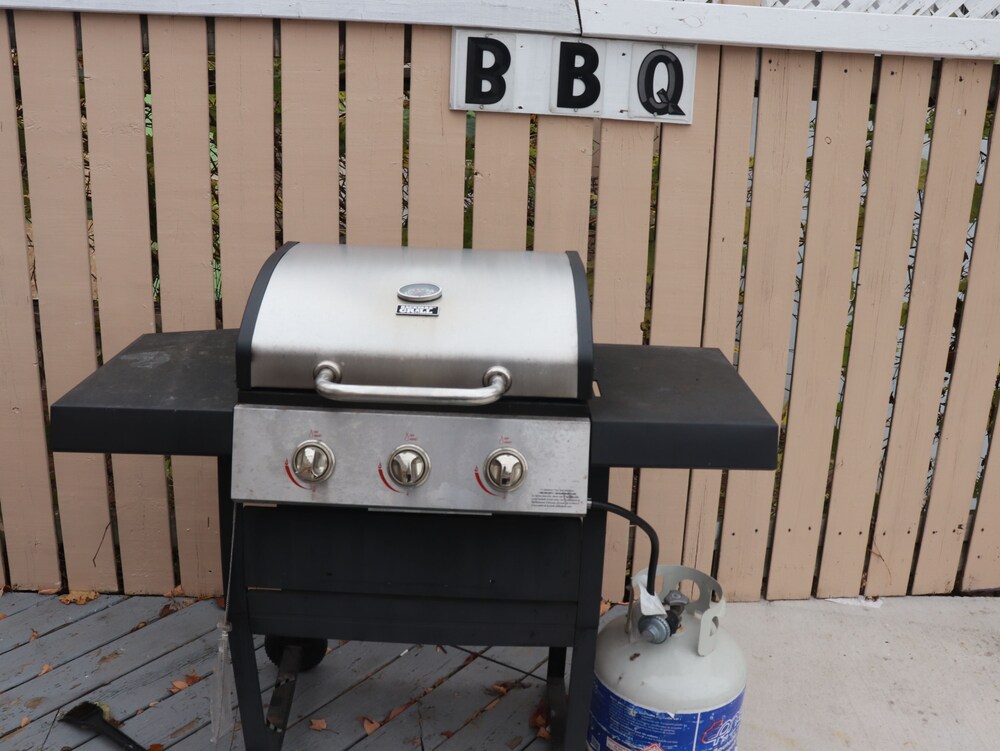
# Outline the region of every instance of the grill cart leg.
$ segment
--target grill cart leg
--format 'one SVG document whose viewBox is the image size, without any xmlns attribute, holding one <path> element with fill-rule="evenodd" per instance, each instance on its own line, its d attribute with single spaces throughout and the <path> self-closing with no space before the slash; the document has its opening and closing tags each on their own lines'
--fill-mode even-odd
<svg viewBox="0 0 1000 751">
<path fill-rule="evenodd" d="M 599 624 L 607 514 L 604 510 L 590 509 L 584 518 L 576 624 L 562 749 L 566 751 L 585 750 L 594 671 L 597 632 Z M 591 467 L 589 494 L 592 501 L 607 502 L 609 469 Z M 551 691 L 553 677 L 550 672 L 548 683 Z"/>
<path fill-rule="evenodd" d="M 230 496 L 231 456 L 218 459 L 218 489 L 223 555 L 223 578 L 226 588 L 226 598 L 231 625 L 230 642 L 234 680 L 239 706 L 245 751 L 279 751 L 283 740 L 282 735 L 268 731 L 261 702 L 261 689 L 258 676 L 254 643 L 250 627 L 246 596 L 246 586 L 242 562 L 244 544 L 239 516 L 240 506 L 236 506 L 235 528 L 232 502 Z M 231 571 L 228 546 L 232 540 L 233 567 Z"/>
</svg>

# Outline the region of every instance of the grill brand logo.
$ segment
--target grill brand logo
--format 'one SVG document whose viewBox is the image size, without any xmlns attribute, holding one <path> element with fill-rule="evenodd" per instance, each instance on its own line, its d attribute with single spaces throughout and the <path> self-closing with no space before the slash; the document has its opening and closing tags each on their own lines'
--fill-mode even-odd
<svg viewBox="0 0 1000 751">
<path fill-rule="evenodd" d="M 396 305 L 396 315 L 407 316 L 426 316 L 437 317 L 439 314 L 439 306 L 435 305 L 403 304 Z"/>
</svg>

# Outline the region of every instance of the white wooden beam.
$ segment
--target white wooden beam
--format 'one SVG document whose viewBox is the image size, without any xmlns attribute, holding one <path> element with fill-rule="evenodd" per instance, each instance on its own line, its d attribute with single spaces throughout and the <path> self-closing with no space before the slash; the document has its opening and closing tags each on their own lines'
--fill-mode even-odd
<svg viewBox="0 0 1000 751">
<path fill-rule="evenodd" d="M 780 8 L 666 0 L 579 0 L 583 35 L 589 36 L 762 47 L 913 55 L 938 57 L 1000 59 L 1000 21 L 991 20 Z"/>
<path fill-rule="evenodd" d="M 574 34 L 581 33 L 575 0 L 374 0 L 9 0 L 1 4 L 6 8 L 23 9 L 209 16 L 235 16 L 355 21 L 494 28 Z"/>
</svg>

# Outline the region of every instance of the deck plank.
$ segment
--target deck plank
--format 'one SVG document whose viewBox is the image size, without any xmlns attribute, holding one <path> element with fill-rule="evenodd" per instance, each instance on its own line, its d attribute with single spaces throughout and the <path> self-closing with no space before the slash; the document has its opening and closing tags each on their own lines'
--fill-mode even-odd
<svg viewBox="0 0 1000 751">
<path fill-rule="evenodd" d="M 220 614 L 214 602 L 201 602 L 151 622 L 142 629 L 131 632 L 109 644 L 104 645 L 32 679 L 21 686 L 20 695 L 32 697 L 21 701 L 0 701 L 0 733 L 9 732 L 17 728 L 24 716 L 33 722 L 49 713 L 83 700 L 102 701 L 117 711 L 102 688 L 112 681 L 137 670 L 141 676 L 143 667 L 157 658 L 172 651 L 213 630 Z M 175 674 L 174 679 L 180 679 L 190 671 Z M 49 657 L 45 656 L 47 664 L 51 664 Z"/>
<path fill-rule="evenodd" d="M 109 681 L 107 673 L 101 672 L 91 688 L 80 694 L 79 700 L 93 700 L 107 705 L 116 720 L 124 723 L 159 702 L 170 698 L 171 682 L 191 673 L 204 677 L 211 671 L 215 657 L 216 637 L 214 629 L 195 638 L 198 629 L 192 628 L 198 620 L 178 614 L 177 621 L 171 626 L 178 626 L 182 623 L 191 629 L 186 637 L 194 639 L 182 644 L 168 644 L 169 650 L 152 660 Z M 3 738 L 3 751 L 36 751 L 43 747 L 54 749 L 76 748 L 89 740 L 89 735 L 76 728 L 62 723 L 53 723 L 60 712 L 52 711 L 31 721 L 24 729 Z M 149 631 L 136 632 L 135 636 L 142 636 L 139 646 L 149 645 L 151 638 L 157 638 L 156 647 L 161 648 L 160 633 L 151 626 Z M 60 707 L 60 711 L 75 705 L 76 700 L 68 700 Z M 115 653 L 122 648 L 120 641 L 113 643 Z M 152 649 L 150 656 L 157 654 Z"/>
<path fill-rule="evenodd" d="M 47 597 L 34 595 L 35 602 L 31 603 L 30 599 L 22 598 L 26 606 L 3 619 L 3 627 L 0 631 L 0 655 L 30 642 L 33 635 L 37 639 L 103 610 L 122 601 L 122 597 L 113 595 L 100 597 L 82 605 L 64 604 L 56 597 Z"/>
<path fill-rule="evenodd" d="M 3 592 L 0 598 L 0 614 L 4 619 L 24 610 L 31 607 L 35 607 L 45 600 L 54 598 L 39 595 L 33 592 Z M 10 624 L 4 624 L 5 627 Z"/>
<path fill-rule="evenodd" d="M 128 598 L 85 619 L 77 621 L 28 643 L 0 657 L 0 691 L 7 692 L 13 688 L 31 680 L 48 664 L 54 669 L 98 647 L 108 644 L 129 633 L 137 624 L 144 622 L 149 623 L 157 618 L 160 611 L 171 600 L 161 597 Z"/>
</svg>

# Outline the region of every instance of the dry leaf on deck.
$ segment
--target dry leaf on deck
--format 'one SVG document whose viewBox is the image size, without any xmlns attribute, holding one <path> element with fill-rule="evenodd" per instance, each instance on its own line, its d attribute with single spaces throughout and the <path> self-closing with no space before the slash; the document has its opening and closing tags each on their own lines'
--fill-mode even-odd
<svg viewBox="0 0 1000 751">
<path fill-rule="evenodd" d="M 28 725 L 30 721 L 29 717 L 25 716 L 26 717 L 23 717 L 20 723 L 20 727 L 23 728 Z"/>
<path fill-rule="evenodd" d="M 82 605 L 98 598 L 100 594 L 96 591 L 70 591 L 69 593 L 58 598 L 63 604 L 71 604 Z"/>
<path fill-rule="evenodd" d="M 389 721 L 393 719 L 404 711 L 411 706 L 415 702 L 412 700 L 398 706 L 391 711 L 388 716 L 386 721 Z"/>
<path fill-rule="evenodd" d="M 167 592 L 165 592 L 163 596 L 168 597 L 176 597 L 185 595 L 184 594 L 183 586 L 179 585 Z"/>
<path fill-rule="evenodd" d="M 551 740 L 551 734 L 546 727 L 539 727 L 538 730 L 537 737 L 541 738 L 545 740 Z"/>
<path fill-rule="evenodd" d="M 165 603 L 159 612 L 159 617 L 163 618 L 167 616 L 176 611 L 176 606 L 172 603 Z"/>
<path fill-rule="evenodd" d="M 4 619 L 8 616 L 5 614 L 0 613 L 0 620 Z"/>
<path fill-rule="evenodd" d="M 317 731 L 327 730 L 327 723 L 325 719 L 309 719 L 309 726 L 310 730 Z"/>
<path fill-rule="evenodd" d="M 38 676 L 41 676 L 49 672 L 51 672 L 52 668 L 51 664 L 47 664 L 44 664 L 41 670 L 38 674 Z"/>
<path fill-rule="evenodd" d="M 40 589 L 37 594 L 44 595 L 50 595 L 59 593 L 62 589 L 59 587 L 52 587 L 50 588 Z"/>
<path fill-rule="evenodd" d="M 38 639 L 39 638 L 39 634 L 35 629 L 31 629 L 31 635 L 29 641 L 33 641 Z"/>
<path fill-rule="evenodd" d="M 225 608 L 225 598 L 221 596 L 219 597 L 213 598 L 218 608 L 224 610 Z"/>
<path fill-rule="evenodd" d="M 151 745 L 150 744 L 148 751 L 164 751 L 164 747 L 162 744 L 156 743 Z"/>
<path fill-rule="evenodd" d="M 202 676 L 200 676 L 194 673 L 189 674 L 185 674 L 184 678 L 188 686 L 193 685 L 198 682 L 202 680 Z"/>
<path fill-rule="evenodd" d="M 381 727 L 381 723 L 373 720 L 367 717 L 362 717 L 361 720 L 365 729 L 366 735 L 370 735 Z"/>
<path fill-rule="evenodd" d="M 484 707 L 483 712 L 488 711 L 496 707 L 500 702 L 501 698 L 497 697 Z"/>
<path fill-rule="evenodd" d="M 520 685 L 517 681 L 511 680 L 496 683 L 492 685 L 490 690 L 494 693 L 500 696 L 506 695 L 511 689 L 519 686 Z"/>
<path fill-rule="evenodd" d="M 179 680 L 174 680 L 170 689 L 169 690 L 171 694 L 177 693 L 182 690 L 188 687 L 189 683 L 185 681 Z"/>
<path fill-rule="evenodd" d="M 546 700 L 543 698 L 536 706 L 531 716 L 529 723 L 534 727 L 543 728 L 548 725 L 549 708 Z"/>
</svg>

